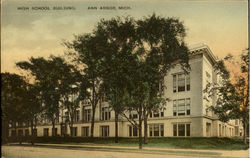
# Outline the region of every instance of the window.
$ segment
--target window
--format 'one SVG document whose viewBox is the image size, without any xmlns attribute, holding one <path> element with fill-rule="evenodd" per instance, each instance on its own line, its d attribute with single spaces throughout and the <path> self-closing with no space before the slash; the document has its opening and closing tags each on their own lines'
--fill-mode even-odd
<svg viewBox="0 0 250 158">
<path fill-rule="evenodd" d="M 101 132 L 99 133 L 101 133 L 101 137 L 108 137 L 109 135 L 109 126 L 101 126 L 100 130 L 101 128 Z"/>
<path fill-rule="evenodd" d="M 88 137 L 89 135 L 89 127 L 82 127 L 82 137 Z"/>
<path fill-rule="evenodd" d="M 91 109 L 84 109 L 83 112 L 83 121 L 85 122 L 89 122 L 91 118 Z"/>
<path fill-rule="evenodd" d="M 16 130 L 11 130 L 11 135 L 12 137 L 16 136 Z"/>
<path fill-rule="evenodd" d="M 78 122 L 80 119 L 80 111 L 78 110 L 76 110 L 74 118 L 74 122 Z"/>
<path fill-rule="evenodd" d="M 129 126 L 129 135 L 130 137 L 137 136 L 138 136 L 138 131 L 137 127 L 133 126 Z"/>
<path fill-rule="evenodd" d="M 23 136 L 23 130 L 18 130 L 18 136 Z"/>
<path fill-rule="evenodd" d="M 151 112 L 149 116 L 151 118 L 155 118 L 164 117 L 164 111 L 163 110 L 159 110 L 161 111 Z"/>
<path fill-rule="evenodd" d="M 174 124 L 173 127 L 173 136 L 177 136 L 177 124 Z"/>
<path fill-rule="evenodd" d="M 156 112 L 152 115 L 155 117 L 159 117 L 159 112 Z"/>
<path fill-rule="evenodd" d="M 159 91 L 161 95 L 164 95 L 164 79 L 161 79 L 159 82 Z"/>
<path fill-rule="evenodd" d="M 190 91 L 190 74 L 186 75 L 186 90 L 189 91 Z"/>
<path fill-rule="evenodd" d="M 17 122 L 18 126 L 19 127 L 23 127 L 23 122 L 19 121 Z"/>
<path fill-rule="evenodd" d="M 77 127 L 72 127 L 72 136 L 77 136 Z"/>
<path fill-rule="evenodd" d="M 149 136 L 153 137 L 154 136 L 164 136 L 164 125 L 162 124 L 150 124 L 149 127 Z"/>
<path fill-rule="evenodd" d="M 177 101 L 175 99 L 173 102 L 173 116 L 177 116 Z"/>
<path fill-rule="evenodd" d="M 239 125 L 239 120 L 235 120 L 235 125 Z"/>
<path fill-rule="evenodd" d="M 57 135 L 57 128 L 53 128 L 55 129 L 52 128 L 52 133 L 53 132 L 56 137 Z"/>
<path fill-rule="evenodd" d="M 90 106 L 90 104 L 91 104 L 89 100 L 87 99 L 88 100 L 84 100 L 82 104 L 84 106 Z"/>
<path fill-rule="evenodd" d="M 33 129 L 33 135 L 36 136 L 37 136 L 37 129 L 35 129 L 37 128 Z"/>
<path fill-rule="evenodd" d="M 110 111 L 109 107 L 102 107 L 101 110 L 101 120 L 110 120 L 110 114 L 111 116 Z"/>
<path fill-rule="evenodd" d="M 65 112 L 65 117 L 66 119 L 65 120 L 66 122 L 69 121 L 69 113 L 67 112 Z"/>
<path fill-rule="evenodd" d="M 164 117 L 164 111 L 161 111 L 161 117 Z"/>
<path fill-rule="evenodd" d="M 173 136 L 190 136 L 190 124 L 173 124 Z"/>
<path fill-rule="evenodd" d="M 186 98 L 186 115 L 190 115 L 190 98 Z"/>
<path fill-rule="evenodd" d="M 67 134 L 67 126 L 65 124 L 61 124 L 61 136 L 62 136 L 66 134 Z"/>
<path fill-rule="evenodd" d="M 235 128 L 235 136 L 238 136 L 239 134 L 239 128 Z"/>
<path fill-rule="evenodd" d="M 44 128 L 43 132 L 43 136 L 49 136 L 49 128 Z"/>
<path fill-rule="evenodd" d="M 190 115 L 190 98 L 186 98 L 186 99 L 173 100 L 173 116 L 177 116 Z"/>
<path fill-rule="evenodd" d="M 173 75 L 173 91 L 174 93 L 177 92 L 177 86 L 176 88 L 177 82 L 177 75 Z"/>
<path fill-rule="evenodd" d="M 130 118 L 137 119 L 138 117 L 138 115 L 136 111 L 131 111 L 129 117 Z"/>
<path fill-rule="evenodd" d="M 185 136 L 185 124 L 178 124 L 178 136 Z"/>
<path fill-rule="evenodd" d="M 103 102 L 107 102 L 108 101 L 106 95 L 107 94 L 103 94 L 101 97 L 101 101 Z"/>
<path fill-rule="evenodd" d="M 182 100 L 178 100 L 178 114 L 177 112 L 178 116 L 186 115 L 185 114 L 185 99 L 180 99 Z"/>
<path fill-rule="evenodd" d="M 25 129 L 25 136 L 28 136 L 29 134 L 29 129 Z"/>
<path fill-rule="evenodd" d="M 183 72 L 183 74 L 177 74 L 173 75 L 173 90 L 174 94 L 176 92 L 189 91 L 190 89 L 190 74 L 186 74 L 186 76 Z"/>
<path fill-rule="evenodd" d="M 179 91 L 177 92 L 185 91 L 185 75 L 184 74 L 180 74 L 179 73 L 178 78 L 177 82 L 178 80 L 178 85 L 176 86 L 178 86 L 177 90 Z"/>
<path fill-rule="evenodd" d="M 186 124 L 186 136 L 190 136 L 190 124 Z"/>
<path fill-rule="evenodd" d="M 59 124 L 59 112 L 56 116 L 55 123 L 58 124 Z"/>
</svg>

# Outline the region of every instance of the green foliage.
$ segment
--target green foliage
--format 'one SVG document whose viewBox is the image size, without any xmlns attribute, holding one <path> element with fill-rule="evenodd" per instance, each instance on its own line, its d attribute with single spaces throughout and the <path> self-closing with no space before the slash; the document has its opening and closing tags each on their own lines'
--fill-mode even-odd
<svg viewBox="0 0 250 158">
<path fill-rule="evenodd" d="M 244 120 L 248 118 L 249 114 L 249 108 L 248 101 L 247 101 L 249 97 L 248 82 L 248 75 L 244 74 L 249 72 L 245 71 L 248 70 L 248 62 L 249 62 L 247 53 L 241 55 L 241 75 L 234 79 L 233 83 L 230 77 L 230 73 L 225 66 L 224 61 L 222 60 L 218 61 L 216 66 L 216 70 L 217 70 L 219 75 L 221 76 L 222 80 L 221 82 L 214 85 L 207 85 L 207 87 L 204 91 L 210 93 L 210 97 L 216 93 L 218 97 L 217 102 L 217 106 L 215 106 L 211 107 L 214 112 L 218 115 L 220 120 L 224 122 L 226 122 L 230 120 L 231 119 L 237 119 Z M 231 60 L 230 62 L 234 62 L 233 60 L 233 56 L 229 55 L 225 58 L 226 61 Z"/>
<path fill-rule="evenodd" d="M 174 63 L 181 64 L 185 68 L 189 68 L 188 61 L 188 50 L 184 42 L 185 30 L 183 23 L 177 19 L 161 17 L 154 15 L 138 20 L 128 17 L 123 18 L 119 17 L 108 20 L 102 19 L 94 29 L 91 34 L 86 34 L 75 36 L 75 40 L 64 43 L 68 48 L 74 51 L 70 53 L 75 55 L 75 60 L 82 64 L 84 68 L 83 71 L 89 83 L 89 87 L 93 87 L 91 90 L 91 97 L 92 110 L 95 111 L 95 107 L 101 96 L 105 93 L 111 105 L 115 112 L 121 114 L 129 120 L 134 125 L 138 126 L 137 122 L 128 118 L 124 112 L 135 110 L 139 113 L 139 125 L 143 119 L 142 112 L 143 109 L 150 113 L 153 109 L 157 110 L 164 101 L 162 94 L 159 90 L 159 85 L 162 81 L 168 70 L 175 65 Z"/>
<path fill-rule="evenodd" d="M 27 84 L 23 78 L 23 77 L 20 76 L 16 74 L 5 73 L 1 73 L 1 102 L 2 114 L 2 118 L 7 120 L 15 122 L 19 120 L 26 119 L 26 118 L 25 114 L 23 110 L 24 106 L 24 103 L 27 102 L 25 96 L 26 96 Z"/>
<path fill-rule="evenodd" d="M 243 122 L 244 132 L 244 137 L 245 139 L 246 129 L 249 122 L 249 76 L 248 71 L 249 57 L 249 53 L 248 49 L 241 54 L 241 59 L 240 63 L 241 71 L 240 75 L 232 79 L 229 72 L 226 67 L 223 60 L 218 61 L 215 67 L 218 73 L 222 80 L 221 82 L 214 84 L 209 84 L 204 91 L 208 93 L 208 98 L 216 94 L 217 96 L 217 102 L 216 106 L 212 106 L 211 108 L 215 113 L 221 121 L 226 122 L 232 119 L 238 119 Z M 236 63 L 232 55 L 229 55 L 223 58 L 231 63 Z M 246 139 L 243 140 L 246 142 Z"/>
<path fill-rule="evenodd" d="M 4 73 L 2 73 L 1 76 L 2 81 L 1 83 L 2 89 L 1 93 L 2 93 L 1 97 L 2 103 L 1 102 L 2 113 L 2 117 L 3 119 L 8 121 L 8 122 L 27 121 L 32 121 L 37 114 L 41 112 L 41 104 L 38 97 L 39 91 L 37 91 L 37 89 L 36 85 L 33 85 L 26 82 L 23 77 L 20 76 L 16 74 Z"/>
</svg>

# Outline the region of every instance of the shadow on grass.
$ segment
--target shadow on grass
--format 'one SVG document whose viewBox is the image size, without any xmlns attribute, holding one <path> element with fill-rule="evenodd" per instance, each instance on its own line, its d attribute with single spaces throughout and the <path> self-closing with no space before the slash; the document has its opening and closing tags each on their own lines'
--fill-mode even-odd
<svg viewBox="0 0 250 158">
<path fill-rule="evenodd" d="M 231 150 L 245 150 L 249 148 L 249 144 L 244 144 L 241 139 L 223 138 L 212 138 L 192 137 L 157 137 L 153 138 L 149 138 L 149 142 L 148 144 L 144 144 L 143 146 L 148 147 L 158 147 L 173 148 L 194 149 L 210 149 Z M 83 144 L 98 144 L 108 146 L 138 146 L 138 138 L 119 138 L 119 143 L 114 143 L 114 138 L 112 137 L 104 138 L 94 137 L 96 138 L 76 137 L 62 137 L 56 136 L 58 137 L 36 137 L 35 139 L 35 143 L 62 144 L 80 143 Z M 27 140 L 23 140 L 23 142 L 28 142 L 29 140 L 28 138 Z M 14 142 L 16 141 L 11 141 Z"/>
</svg>

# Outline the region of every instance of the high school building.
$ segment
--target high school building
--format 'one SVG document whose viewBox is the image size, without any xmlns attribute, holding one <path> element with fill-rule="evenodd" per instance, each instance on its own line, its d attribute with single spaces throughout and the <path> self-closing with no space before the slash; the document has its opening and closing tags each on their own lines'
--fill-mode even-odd
<svg viewBox="0 0 250 158">
<path fill-rule="evenodd" d="M 217 116 L 207 108 L 210 106 L 216 106 L 216 94 L 213 98 L 204 99 L 207 94 L 203 91 L 208 83 L 215 83 L 220 82 L 220 78 L 216 73 L 213 67 L 217 60 L 207 45 L 200 44 L 190 48 L 190 58 L 189 63 L 191 67 L 190 73 L 185 74 L 182 68 L 178 65 L 170 70 L 164 80 L 164 96 L 169 99 L 164 110 L 150 114 L 148 121 L 148 137 L 169 137 L 173 136 L 176 137 L 180 136 L 185 137 L 229 137 L 242 136 L 243 134 L 242 123 L 238 120 L 232 120 L 228 123 L 224 123 L 218 120 Z M 103 98 L 96 108 L 94 134 L 95 137 L 115 137 L 115 116 L 113 112 Z M 73 131 L 73 136 L 86 137 L 90 136 L 91 120 L 91 116 L 92 112 L 91 107 L 88 103 L 84 103 L 77 111 Z M 138 137 L 138 130 L 132 126 L 126 119 L 119 116 L 118 131 L 119 137 Z M 62 115 L 57 122 L 56 129 L 57 135 L 69 134 L 70 132 L 67 122 L 68 116 L 66 111 L 62 110 Z M 37 124 L 35 132 L 37 136 L 52 136 L 52 125 L 48 121 L 44 120 Z M 29 135 L 31 132 L 30 128 L 24 126 L 26 124 L 18 123 L 19 127 L 15 131 L 12 127 L 9 132 L 9 136 L 20 135 Z M 137 114 L 132 112 L 131 117 L 137 118 Z"/>
</svg>

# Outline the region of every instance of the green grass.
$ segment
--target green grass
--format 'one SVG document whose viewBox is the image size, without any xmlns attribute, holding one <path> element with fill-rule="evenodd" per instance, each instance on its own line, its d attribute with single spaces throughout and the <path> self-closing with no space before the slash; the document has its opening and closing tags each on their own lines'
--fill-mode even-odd
<svg viewBox="0 0 250 158">
<path fill-rule="evenodd" d="M 237 139 L 225 138 L 212 138 L 190 137 L 186 138 L 176 137 L 159 137 L 157 138 L 149 138 L 149 143 L 147 144 L 143 144 L 143 146 L 150 147 L 161 147 L 189 149 L 207 149 L 234 150 L 244 150 L 248 148 L 249 148 L 249 144 L 244 144 L 241 140 Z M 138 138 L 119 138 L 119 143 L 114 143 L 114 138 L 96 138 L 90 139 L 92 138 L 74 137 L 37 137 L 35 140 L 36 143 L 49 143 L 58 144 L 71 143 L 92 144 L 97 144 L 109 146 L 138 146 Z"/>
</svg>

